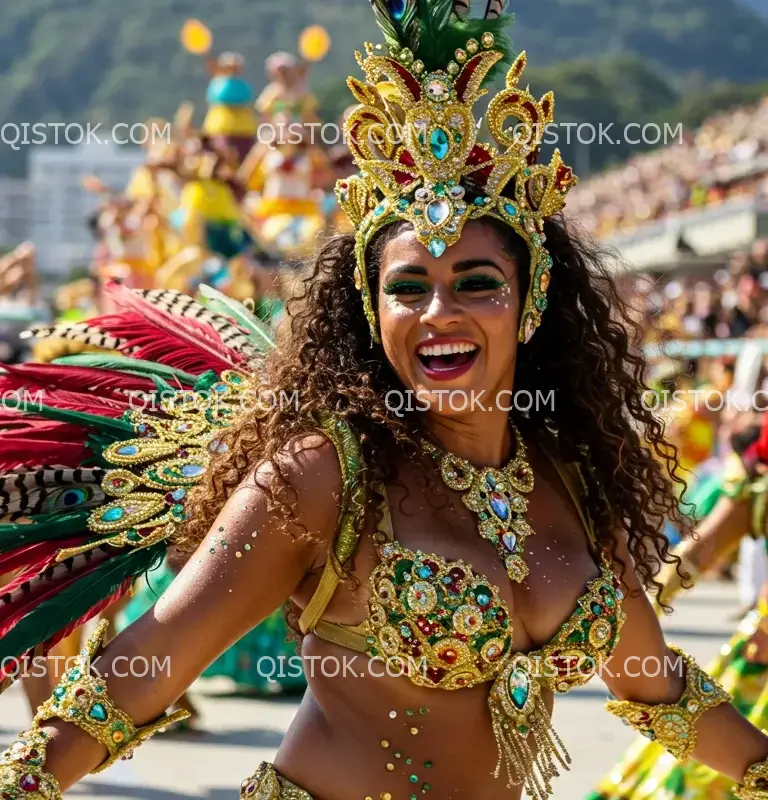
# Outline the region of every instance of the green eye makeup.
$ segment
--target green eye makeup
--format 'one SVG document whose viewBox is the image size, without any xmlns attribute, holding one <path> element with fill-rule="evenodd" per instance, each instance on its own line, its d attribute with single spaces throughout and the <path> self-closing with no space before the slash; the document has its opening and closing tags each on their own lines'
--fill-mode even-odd
<svg viewBox="0 0 768 800">
<path fill-rule="evenodd" d="M 398 295 L 421 294 L 427 292 L 427 287 L 425 283 L 412 280 L 398 280 L 386 285 L 383 289 L 384 294 L 389 295 Z"/>
<path fill-rule="evenodd" d="M 461 278 L 455 282 L 455 291 L 488 291 L 500 289 L 507 285 L 508 281 L 488 275 L 478 275 Z"/>
</svg>

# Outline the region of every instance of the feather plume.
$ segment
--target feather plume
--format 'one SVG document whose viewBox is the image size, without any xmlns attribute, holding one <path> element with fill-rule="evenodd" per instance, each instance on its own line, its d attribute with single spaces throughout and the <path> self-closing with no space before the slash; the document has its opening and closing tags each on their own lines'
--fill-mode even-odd
<svg viewBox="0 0 768 800">
<path fill-rule="evenodd" d="M 34 326 L 22 332 L 20 338 L 25 339 L 29 338 L 44 339 L 62 339 L 75 342 L 87 346 L 105 350 L 118 350 L 125 346 L 126 342 L 110 335 L 86 322 L 79 322 L 75 323 L 60 323 L 48 326 Z"/>
<path fill-rule="evenodd" d="M 260 319 L 246 309 L 242 304 L 231 298 L 206 285 L 199 286 L 199 292 L 205 300 L 212 311 L 228 316 L 243 329 L 250 333 L 252 342 L 257 343 L 260 352 L 268 352 L 274 349 L 276 345 L 272 332 Z"/>
<path fill-rule="evenodd" d="M 400 49 L 408 46 L 414 53 L 419 43 L 420 27 L 417 20 L 418 0 L 370 0 L 376 21 L 388 45 Z"/>
<path fill-rule="evenodd" d="M 79 366 L 107 370 L 112 374 L 120 372 L 130 375 L 143 376 L 154 379 L 158 377 L 170 382 L 177 382 L 179 386 L 194 386 L 200 376 L 157 363 L 115 354 L 103 353 L 81 353 L 62 357 L 51 363 L 57 366 Z"/>
<path fill-rule="evenodd" d="M 38 514 L 52 505 L 61 504 L 63 508 L 68 505 L 87 504 L 89 507 L 104 500 L 104 493 L 99 487 L 106 471 L 96 468 L 76 468 L 47 466 L 40 469 L 22 469 L 0 475 L 0 522 L 11 522 L 20 516 Z"/>
<path fill-rule="evenodd" d="M 257 358 L 261 353 L 258 342 L 253 342 L 248 335 L 248 331 L 241 328 L 228 315 L 215 312 L 191 297 L 172 290 L 138 290 L 128 294 L 129 290 L 120 287 L 122 295 L 113 299 L 119 304 L 122 302 L 121 297 L 139 296 L 148 303 L 173 317 L 191 319 L 214 330 L 213 340 L 219 340 L 227 348 L 247 359 Z"/>
</svg>

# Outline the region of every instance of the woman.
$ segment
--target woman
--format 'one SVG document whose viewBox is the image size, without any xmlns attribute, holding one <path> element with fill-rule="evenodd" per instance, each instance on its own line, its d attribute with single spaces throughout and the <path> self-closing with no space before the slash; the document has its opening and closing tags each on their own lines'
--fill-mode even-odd
<svg viewBox="0 0 768 800">
<path fill-rule="evenodd" d="M 697 528 L 698 538 L 683 542 L 675 551 L 689 574 L 696 576 L 707 571 L 721 558 L 738 547 L 740 540 L 747 533 L 764 543 L 768 528 L 766 517 L 766 500 L 768 496 L 768 415 L 764 412 L 730 437 L 733 450 L 723 476 L 721 497 Z M 734 789 L 733 781 L 698 763 L 678 764 L 657 743 L 640 740 L 632 746 L 618 765 L 589 796 L 590 800 L 719 800 L 729 800 Z M 733 697 L 733 703 L 740 712 L 762 730 L 768 727 L 768 692 L 765 679 L 768 672 L 768 582 L 762 588 L 757 608 L 744 616 L 730 641 L 722 647 L 720 654 L 708 670 Z M 658 579 L 665 584 L 658 601 L 668 604 L 682 588 L 678 575 L 666 567 Z"/>
<path fill-rule="evenodd" d="M 269 353 L 258 378 L 268 391 L 229 428 L 210 430 L 230 415 L 244 384 L 243 367 L 197 377 L 204 365 L 236 361 L 221 345 L 239 339 L 214 310 L 199 351 L 186 346 L 187 374 L 175 369 L 172 380 L 207 386 L 220 401 L 193 414 L 189 392 L 162 407 L 172 421 L 136 416 L 137 438 L 119 441 L 126 421 L 121 412 L 102 426 L 117 440 L 102 451 L 118 468 L 105 486 L 119 497 L 97 509 L 90 524 L 122 549 L 89 550 L 98 566 L 71 563 L 86 579 L 107 565 L 123 579 L 154 561 L 167 529 L 120 528 L 144 515 L 155 497 L 134 488 L 206 474 L 189 502 L 174 489 L 163 508 L 171 539 L 195 553 L 153 610 L 108 644 L 97 661 L 105 682 L 89 677 L 85 663 L 68 677 L 6 762 L 5 782 L 52 798 L 91 770 L 104 768 L 171 720 L 160 715 L 216 657 L 290 597 L 296 608 L 309 689 L 276 758 L 242 783 L 242 798 L 510 797 L 551 795 L 551 780 L 571 761 L 550 721 L 553 695 L 585 682 L 595 669 L 637 658 L 675 661 L 677 666 L 653 677 L 602 670 L 616 698 L 609 710 L 654 735 L 680 757 L 692 756 L 743 784 L 742 798 L 761 798 L 768 739 L 727 703 L 728 698 L 691 660 L 668 649 L 644 591 L 668 554 L 660 528 L 668 514 L 680 521 L 671 480 L 659 463 L 667 451 L 660 426 L 642 404 L 641 361 L 631 353 L 626 329 L 613 317 L 622 307 L 596 256 L 554 218 L 573 177 L 555 153 L 551 165 L 535 165 L 537 152 L 504 132 L 509 112 L 546 124 L 552 121 L 552 96 L 538 100 L 517 87 L 525 59 L 517 59 L 489 110 L 488 124 L 503 153 L 476 142 L 476 122 L 470 110 L 486 77 L 504 56 L 498 20 L 461 20 L 466 4 L 376 4 L 377 18 L 398 61 L 371 47 L 361 59 L 369 83 L 350 82 L 360 105 L 347 127 L 361 174 L 338 185 L 340 202 L 355 224 L 355 235 L 336 238 L 322 248 L 284 350 Z M 366 125 L 407 114 L 403 146 L 379 148 Z M 173 665 L 163 676 L 115 677 L 138 654 Z M 400 89 L 399 103 L 378 104 L 376 84 L 382 72 Z M 508 412 L 513 391 L 542 395 L 525 414 Z M 23 617 L 12 630 L 14 644 L 48 641 L 32 634 Z M 190 300 L 174 299 L 167 314 L 205 316 Z M 198 449 L 187 443 L 197 422 L 207 431 Z M 144 471 L 128 469 L 153 450 L 156 460 Z M 229 304 L 230 316 L 259 335 L 240 310 Z M 447 55 L 439 43 L 465 42 Z M 127 339 L 133 357 L 141 359 L 142 347 Z M 95 328 L 113 330 L 113 320 L 99 320 Z"/>
</svg>

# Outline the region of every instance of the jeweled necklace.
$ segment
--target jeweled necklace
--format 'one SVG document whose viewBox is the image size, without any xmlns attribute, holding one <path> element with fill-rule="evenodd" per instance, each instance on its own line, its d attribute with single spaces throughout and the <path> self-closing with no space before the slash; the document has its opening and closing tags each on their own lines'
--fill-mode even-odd
<svg viewBox="0 0 768 800">
<path fill-rule="evenodd" d="M 526 448 L 518 428 L 511 426 L 516 440 L 516 452 L 514 458 L 500 469 L 490 468 L 478 469 L 465 459 L 444 451 L 425 441 L 422 445 L 424 452 L 437 461 L 444 483 L 451 489 L 464 492 L 462 500 L 467 508 L 478 515 L 478 533 L 495 546 L 511 580 L 518 583 L 524 581 L 529 572 L 523 556 L 525 540 L 534 532 L 524 517 L 529 502 L 521 493 L 530 493 L 534 486 L 534 474 L 526 458 Z"/>
</svg>

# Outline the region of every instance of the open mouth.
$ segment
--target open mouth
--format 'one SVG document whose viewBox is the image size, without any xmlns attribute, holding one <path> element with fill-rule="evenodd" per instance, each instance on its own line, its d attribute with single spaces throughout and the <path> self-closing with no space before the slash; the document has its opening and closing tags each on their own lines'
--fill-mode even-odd
<svg viewBox="0 0 768 800">
<path fill-rule="evenodd" d="M 432 377 L 454 378 L 468 370 L 479 355 L 480 349 L 477 345 L 469 342 L 459 342 L 447 344 L 423 344 L 418 347 L 416 355 L 425 372 Z"/>
</svg>

